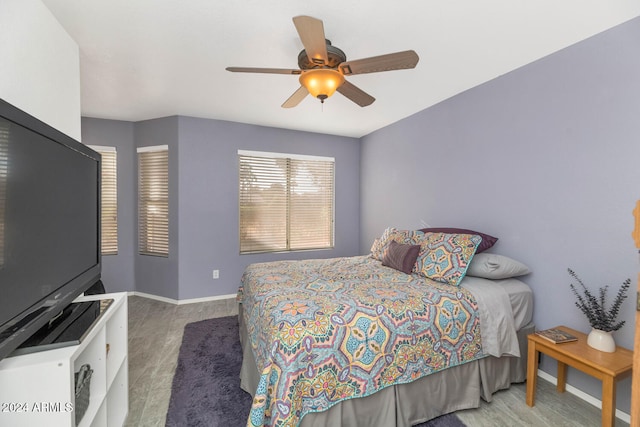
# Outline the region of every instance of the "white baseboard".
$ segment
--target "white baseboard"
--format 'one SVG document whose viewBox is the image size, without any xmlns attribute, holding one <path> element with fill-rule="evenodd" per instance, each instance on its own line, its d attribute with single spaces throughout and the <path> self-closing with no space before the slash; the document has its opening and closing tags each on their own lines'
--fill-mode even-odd
<svg viewBox="0 0 640 427">
<path fill-rule="evenodd" d="M 156 300 L 176 305 L 180 305 L 212 301 L 230 299 L 236 299 L 236 294 L 223 295 L 190 299 L 178 300 L 137 291 L 133 291 L 126 293 L 130 296 L 138 296 L 142 297 Z"/>
<path fill-rule="evenodd" d="M 602 408 L 602 401 L 574 387 L 569 384 L 566 384 L 566 391 L 574 395 L 598 408 Z M 538 370 L 538 377 L 550 382 L 555 385 L 557 385 L 557 378 L 543 371 Z M 630 424 L 630 415 L 616 408 L 616 417 L 625 422 Z"/>
</svg>

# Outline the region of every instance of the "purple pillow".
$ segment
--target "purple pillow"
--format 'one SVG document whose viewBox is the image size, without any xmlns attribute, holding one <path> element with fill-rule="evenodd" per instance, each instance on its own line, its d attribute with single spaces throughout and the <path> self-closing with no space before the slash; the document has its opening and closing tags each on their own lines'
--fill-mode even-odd
<svg viewBox="0 0 640 427">
<path fill-rule="evenodd" d="M 467 229 L 447 227 L 437 227 L 435 228 L 425 228 L 418 230 L 426 233 L 431 232 L 436 233 L 459 234 L 473 234 L 478 235 L 483 239 L 479 245 L 476 250 L 476 254 L 482 252 L 492 247 L 499 239 L 487 234 Z"/>
<path fill-rule="evenodd" d="M 390 267 L 408 274 L 412 272 L 415 263 L 419 253 L 421 246 L 419 245 L 402 244 L 392 240 L 384 254 L 381 265 Z"/>
</svg>

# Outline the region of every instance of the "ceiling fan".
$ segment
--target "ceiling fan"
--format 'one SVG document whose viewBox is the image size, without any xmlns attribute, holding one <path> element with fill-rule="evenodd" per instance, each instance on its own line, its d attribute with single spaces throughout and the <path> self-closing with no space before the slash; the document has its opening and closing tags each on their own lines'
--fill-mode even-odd
<svg viewBox="0 0 640 427">
<path fill-rule="evenodd" d="M 361 107 L 369 106 L 376 99 L 344 79 L 345 76 L 368 73 L 414 68 L 420 59 L 414 50 L 410 50 L 350 61 L 346 61 L 346 54 L 325 38 L 322 20 L 307 16 L 297 16 L 292 19 L 304 47 L 298 56 L 298 69 L 235 67 L 227 67 L 226 70 L 234 72 L 299 75 L 300 87 L 281 106 L 285 108 L 295 107 L 309 94 L 319 99 L 322 103 L 336 91 L 340 93 Z"/>
</svg>

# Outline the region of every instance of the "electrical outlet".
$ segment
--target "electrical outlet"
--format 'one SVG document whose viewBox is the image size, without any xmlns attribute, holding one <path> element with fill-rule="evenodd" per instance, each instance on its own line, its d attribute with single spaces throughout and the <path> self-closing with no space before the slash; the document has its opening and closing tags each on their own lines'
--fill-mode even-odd
<svg viewBox="0 0 640 427">
<path fill-rule="evenodd" d="M 217 270 L 213 270 L 213 274 L 212 275 L 213 279 L 218 279 L 219 277 L 219 270 L 215 269 Z"/>
</svg>

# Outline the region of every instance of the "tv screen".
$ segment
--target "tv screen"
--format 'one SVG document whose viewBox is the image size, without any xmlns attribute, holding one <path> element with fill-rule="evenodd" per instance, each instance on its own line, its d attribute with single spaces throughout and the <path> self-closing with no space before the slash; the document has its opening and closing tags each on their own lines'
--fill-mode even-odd
<svg viewBox="0 0 640 427">
<path fill-rule="evenodd" d="M 100 155 L 91 149 L 5 102 L 0 99 L 0 359 L 6 356 L 67 306 L 75 298 L 100 279 Z"/>
</svg>

